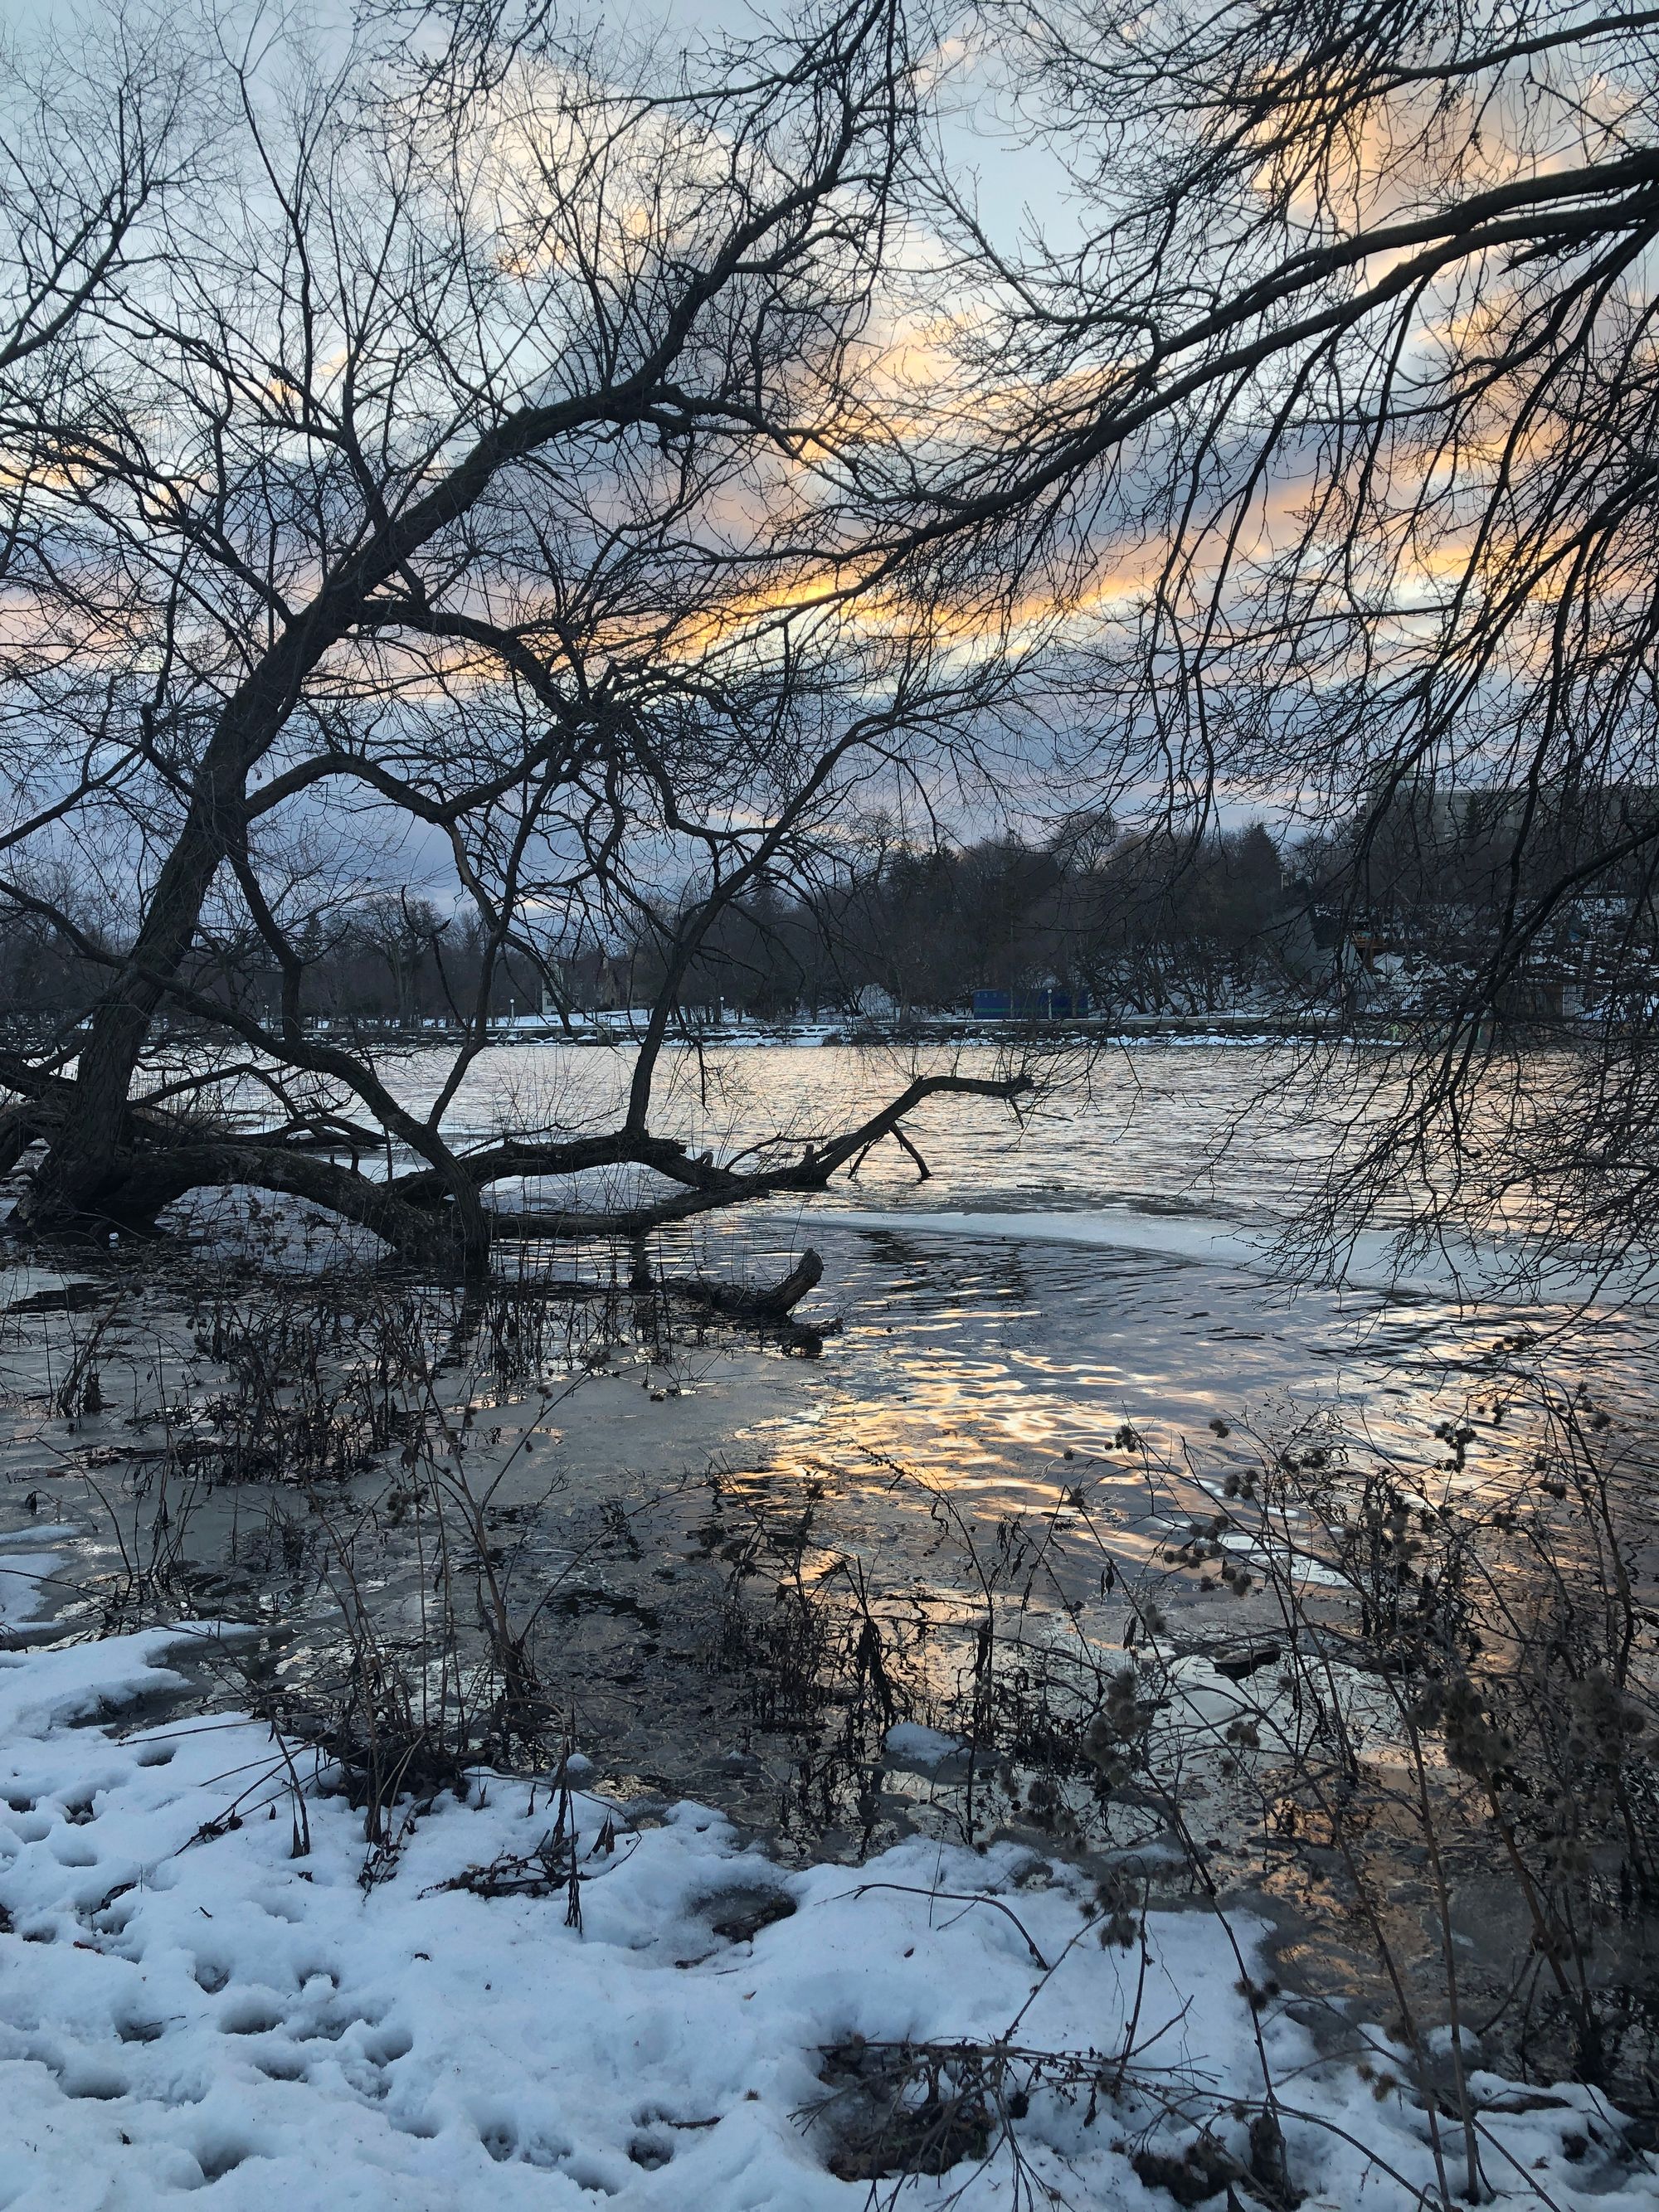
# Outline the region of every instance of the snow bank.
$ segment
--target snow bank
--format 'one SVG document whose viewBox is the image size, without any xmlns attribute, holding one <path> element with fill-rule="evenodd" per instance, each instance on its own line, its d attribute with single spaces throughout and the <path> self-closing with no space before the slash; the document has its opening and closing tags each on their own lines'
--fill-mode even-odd
<svg viewBox="0 0 1659 2212">
<path fill-rule="evenodd" d="M 1291 2168 L 1298 2186 L 1329 2203 L 1403 2208 L 1433 2179 L 1424 2113 L 1396 2088 L 1377 2100 L 1348 2063 L 1319 2058 L 1307 2030 L 1277 2001 L 1256 2021 L 1235 1990 L 1241 1961 L 1255 1972 L 1261 1924 L 1197 1911 L 1152 1916 L 1146 1957 L 1097 1942 L 1085 1879 L 1006 1844 L 981 1854 L 911 1842 L 860 1869 L 825 1865 L 789 1874 L 738 1843 L 720 1817 L 690 1804 L 634 1832 L 599 1799 L 578 1799 L 584 1926 L 567 1927 L 564 1896 L 484 1896 L 444 1886 L 470 1869 L 532 1850 L 550 1826 L 546 1794 L 497 1777 L 413 1822 L 392 1874 L 365 1892 L 360 1820 L 337 1797 L 310 1800 L 311 1850 L 296 1857 L 288 1767 L 265 1731 L 242 1720 L 185 1723 L 128 1737 L 65 1722 L 149 1687 L 178 1631 L 9 1658 L 0 1678 L 0 2203 L 9 2212 L 138 2212 L 211 2185 L 220 2212 L 493 2212 L 611 2204 L 617 2212 L 860 2212 L 870 2185 L 828 2171 L 823 2050 L 851 2039 L 1015 2039 L 1026 2050 L 1114 2054 L 1135 2014 L 1147 2089 L 1117 2098 L 1037 2090 L 1017 2123 L 1028 2176 L 1078 2209 L 1170 2205 L 1133 2171 L 1137 2149 L 1176 2156 L 1206 2115 L 1230 2144 L 1246 2141 L 1228 2099 L 1261 2100 L 1264 2060 L 1280 2085 Z M 1653 2202 L 1656 2186 L 1584 2091 L 1504 2115 L 1492 2084 L 1492 2179 L 1518 2203 Z M 1011 2203 L 1009 2153 L 914 2181 L 903 2203 L 984 2208 Z"/>
<path fill-rule="evenodd" d="M 42 1585 L 50 1582 L 63 1564 L 63 1556 L 57 1552 L 24 1551 L 15 1547 L 25 1539 L 25 1532 L 15 1532 L 0 1539 L 0 1632 L 9 1632 L 36 1620 L 46 1608 L 46 1595 Z M 26 1540 L 35 1543 L 74 1536 L 74 1528 L 65 1525 L 27 1530 Z"/>
<path fill-rule="evenodd" d="M 184 1678 L 159 1664 L 162 1654 L 194 1644 L 215 1644 L 225 1632 L 211 1623 L 144 1631 L 100 1642 L 33 1653 L 0 1651 L 0 1747 L 14 1747 L 14 1739 L 46 1735 L 65 1723 L 112 1711 L 155 1690 L 183 1685 Z M 0 1852 L 3 1852 L 3 1831 L 0 1829 Z"/>
</svg>

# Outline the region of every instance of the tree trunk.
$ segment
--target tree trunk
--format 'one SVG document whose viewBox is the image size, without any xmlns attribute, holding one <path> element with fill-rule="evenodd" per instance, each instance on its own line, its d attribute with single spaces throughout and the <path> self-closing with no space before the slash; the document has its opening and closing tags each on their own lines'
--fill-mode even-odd
<svg viewBox="0 0 1659 2212">
<path fill-rule="evenodd" d="M 211 811 L 198 802 L 166 865 L 135 945 L 92 1018 L 91 1032 L 78 1058 L 70 1106 L 36 1182 L 28 1212 L 32 1226 L 70 1226 L 116 1218 L 129 1145 L 127 1108 L 131 1081 L 164 989 L 163 979 L 175 972 L 192 941 L 201 907 L 225 852 L 222 832 L 216 836 Z"/>
<path fill-rule="evenodd" d="M 157 1008 L 193 942 L 204 902 L 222 863 L 246 834 L 248 773 L 276 737 L 291 711 L 300 683 L 327 641 L 322 623 L 304 619 L 292 626 L 223 707 L 198 769 L 185 823 L 161 871 L 132 948 L 93 1015 L 90 1034 L 77 1060 L 72 1099 L 35 1183 L 26 1216 L 32 1227 L 78 1227 L 120 1218 L 119 1192 L 130 1146 L 127 1109 L 131 1083 Z"/>
</svg>

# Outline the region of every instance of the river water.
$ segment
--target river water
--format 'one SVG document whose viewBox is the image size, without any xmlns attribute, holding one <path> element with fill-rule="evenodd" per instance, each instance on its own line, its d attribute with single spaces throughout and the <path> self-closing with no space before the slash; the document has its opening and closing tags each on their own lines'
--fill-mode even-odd
<svg viewBox="0 0 1659 2212">
<path fill-rule="evenodd" d="M 746 1589 L 849 1571 L 892 1624 L 908 1607 L 933 1623 L 977 1616 L 976 1580 L 991 1550 L 1006 1565 L 1018 1528 L 1066 1528 L 1043 1558 L 1053 1597 L 1105 1646 L 1123 1630 L 1100 1585 L 1103 1550 L 1120 1576 L 1155 1559 L 1171 1510 L 1164 1481 L 1172 1473 L 1220 1480 L 1302 1437 L 1439 1480 L 1445 1423 L 1468 1424 L 1466 1482 L 1479 1486 L 1528 1464 L 1540 1433 L 1528 1392 L 1506 1392 L 1508 1419 L 1495 1420 L 1492 1355 L 1621 1407 L 1621 1447 L 1650 1486 L 1646 1408 L 1656 1373 L 1654 1316 L 1645 1306 L 1480 1297 L 1480 1253 L 1397 1273 L 1383 1232 L 1362 1238 L 1342 1283 L 1288 1281 L 1273 1251 L 1328 1142 L 1291 1051 L 1152 1042 L 1079 1066 L 1018 1119 L 1000 1102 L 946 1096 L 928 1103 L 909 1127 L 930 1173 L 890 1142 L 820 1195 L 704 1218 L 657 1239 L 659 1267 L 770 1282 L 809 1244 L 824 1258 L 823 1280 L 799 1315 L 830 1328 L 815 1360 L 728 1351 L 683 1357 L 666 1398 L 641 1388 L 624 1364 L 554 1414 L 568 1510 L 596 1481 L 641 1500 L 680 1480 L 690 1489 L 659 1510 L 641 1562 L 611 1557 L 588 1578 L 597 1605 L 580 1626 L 582 1711 L 606 1756 L 766 1819 L 811 1761 L 708 1691 L 700 1635 L 674 1613 L 713 1559 L 734 1557 L 733 1516 L 763 1529 Z M 776 1137 L 806 1142 L 838 1130 L 894 1095 L 919 1064 L 908 1054 L 785 1046 L 671 1060 L 653 1124 L 725 1157 Z M 617 1118 L 632 1062 L 626 1051 L 526 1045 L 486 1056 L 456 1104 L 456 1120 L 480 1138 L 518 1127 L 605 1127 Z M 535 1204 L 629 1196 L 626 1177 L 528 1188 Z M 796 1833 L 848 1845 L 845 1804 L 805 1812 L 795 1798 Z M 1004 1063 L 983 1046 L 920 1064 L 994 1076 Z M 1248 1637 L 1274 1626 L 1260 1597 L 1229 1611 L 1227 1632 Z M 1064 1507 L 1080 1481 L 1092 1500 L 1087 1536 L 1066 1523 Z M 726 1504 L 724 1542 L 700 1503 L 711 1469 Z M 635 1603 L 651 1614 L 644 1664 Z M 422 1070 L 407 1066 L 400 1079 L 419 1097 Z M 1389 1079 L 1383 1054 L 1359 1079 Z"/>
<path fill-rule="evenodd" d="M 1179 1438 L 1219 1419 L 1272 1425 L 1322 1408 L 1414 1456 L 1427 1413 L 1496 1334 L 1522 1329 L 1606 1387 L 1644 1393 L 1654 1372 L 1652 1320 L 1646 1306 L 1482 1297 L 1483 1255 L 1476 1249 L 1395 1267 L 1384 1230 L 1360 1237 L 1338 1284 L 1295 1285 L 1275 1261 L 1274 1237 L 1293 1221 L 1333 1133 L 1314 1109 L 1305 1067 L 1294 1049 L 1152 1040 L 1089 1060 L 1060 1064 L 1054 1085 L 1018 1116 L 999 1101 L 948 1096 L 929 1102 L 908 1125 L 930 1173 L 890 1140 L 819 1197 L 775 1202 L 665 1239 L 665 1266 L 689 1247 L 702 1265 L 768 1280 L 807 1243 L 825 1258 L 825 1280 L 801 1317 L 842 1322 L 802 1390 L 805 1423 L 842 1422 L 884 1450 L 948 1455 L 955 1480 L 1022 1482 L 1065 1449 L 1096 1453 L 1124 1422 Z M 831 1048 L 725 1048 L 669 1057 L 653 1124 L 721 1158 L 777 1136 L 802 1143 L 836 1132 L 892 1096 L 919 1065 L 988 1076 L 1005 1072 L 1001 1055 L 983 1045 L 945 1055 Z M 485 1054 L 455 1103 L 452 1120 L 478 1135 L 523 1127 L 604 1127 L 617 1115 L 633 1061 L 626 1050 L 531 1044 Z M 629 1195 L 625 1177 L 533 1188 L 535 1202 Z M 401 1074 L 411 1101 L 428 1088 L 417 1063 Z M 1384 1052 L 1358 1078 L 1387 1081 Z"/>
<path fill-rule="evenodd" d="M 971 1620 L 988 1550 L 1006 1582 L 1021 1527 L 1056 1526 L 1080 1484 L 1091 1499 L 1087 1542 L 1069 1534 L 1044 1554 L 1049 1595 L 1105 1649 L 1121 1633 L 1102 1575 L 1155 1557 L 1166 1522 L 1153 1468 L 1224 1476 L 1311 1431 L 1420 1471 L 1442 1465 L 1441 1425 L 1491 1407 L 1493 1343 L 1639 1417 L 1620 1424 L 1650 1484 L 1644 1407 L 1656 1369 L 1647 1308 L 1471 1299 L 1444 1273 L 1396 1278 L 1380 1237 L 1362 1246 L 1346 1284 L 1293 1285 L 1273 1265 L 1273 1237 L 1293 1217 L 1322 1139 L 1290 1056 L 1263 1048 L 1151 1042 L 1066 1073 L 1018 1119 L 1000 1102 L 945 1097 L 919 1113 L 911 1131 L 930 1174 L 890 1142 L 824 1194 L 706 1218 L 658 1238 L 660 1268 L 775 1280 L 808 1244 L 824 1258 L 823 1280 L 799 1316 L 827 1328 L 816 1359 L 693 1331 L 666 1347 L 623 1334 L 562 1375 L 480 1390 L 471 1437 L 489 1503 L 479 1529 L 513 1561 L 514 1596 L 543 1605 L 538 1664 L 580 1741 L 615 1786 L 708 1798 L 810 1849 L 863 1850 L 915 1813 L 902 1774 L 888 1773 L 873 1815 L 868 1741 L 831 1775 L 818 1716 L 779 1714 L 775 1660 L 733 1632 L 732 1600 L 831 1586 L 946 1652 L 951 1624 Z M 55 1585 L 61 1611 L 96 1613 L 155 1535 L 159 1507 L 182 1526 L 153 1476 L 192 1406 L 223 1386 L 196 1357 L 200 1317 L 167 1319 L 152 1288 L 100 1351 L 106 1410 L 66 1435 L 40 1380 L 55 1358 L 48 1320 L 19 1322 L 0 1351 L 0 1380 L 16 1413 L 0 1453 L 0 1538 L 47 1517 L 76 1531 Z M 338 1665 L 339 1588 L 316 1575 L 319 1507 L 266 1482 L 192 1489 L 184 1588 L 201 1611 L 259 1623 L 270 1672 L 302 1686 Z M 830 1134 L 894 1094 L 912 1070 L 906 1054 L 788 1047 L 678 1055 L 653 1123 L 725 1158 L 748 1146 Z M 615 1118 L 632 1065 L 623 1049 L 523 1044 L 482 1058 L 448 1120 L 463 1133 L 604 1127 Z M 323 1511 L 330 1528 L 360 1514 L 358 1565 L 368 1601 L 412 1651 L 429 1620 L 430 1563 L 402 1518 L 382 1510 L 390 1458 Z M 1478 1483 L 1529 1453 L 1534 1436 L 1521 1399 L 1506 1421 L 1474 1415 L 1466 1480 Z M 410 1103 L 431 1095 L 442 1070 L 415 1056 L 393 1071 Z M 952 1057 L 963 1073 L 997 1073 L 995 1051 L 977 1046 Z M 625 1182 L 602 1178 L 569 1199 L 624 1196 Z M 249 1232 L 233 1206 L 213 1231 L 222 1243 Z M 1254 1633 L 1255 1598 L 1230 1614 L 1230 1633 Z"/>
</svg>

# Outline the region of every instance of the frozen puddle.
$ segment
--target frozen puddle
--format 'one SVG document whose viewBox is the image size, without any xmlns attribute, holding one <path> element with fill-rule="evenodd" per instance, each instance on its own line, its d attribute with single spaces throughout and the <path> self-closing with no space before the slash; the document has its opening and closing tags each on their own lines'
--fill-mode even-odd
<svg viewBox="0 0 1659 2212">
<path fill-rule="evenodd" d="M 547 1794 L 497 1777 L 417 1820 L 392 1874 L 366 1892 L 361 1818 L 340 1798 L 307 1792 L 311 1850 L 296 1857 L 288 1771 L 267 1730 L 238 1719 L 118 1733 L 119 1707 L 157 1686 L 184 1632 L 157 1630 L 64 1649 L 0 1654 L 0 2205 L 14 2212 L 122 2212 L 209 2188 L 214 2205 L 300 2212 L 436 2212 L 592 2205 L 854 2212 L 897 2185 L 835 2160 L 848 2077 L 872 2078 L 859 2039 L 1075 2055 L 1070 2086 L 1024 2088 L 1030 2062 L 1011 2057 L 1003 2106 L 1016 2132 L 1027 2203 L 1169 2208 L 1172 2198 L 1136 2177 L 1135 2154 L 1179 2160 L 1206 2121 L 1224 2154 L 1243 2161 L 1272 2072 L 1294 2188 L 1328 2205 L 1403 2207 L 1435 2185 L 1425 2112 L 1398 2087 L 1377 2096 L 1347 2059 L 1325 2059 L 1278 1998 L 1255 2021 L 1236 1987 L 1261 1929 L 1198 1911 L 1152 1915 L 1145 1955 L 1098 1941 L 1099 1911 L 1085 1878 L 1006 1845 L 981 1854 L 911 1843 L 866 1866 L 784 1872 L 691 1804 L 636 1833 L 599 1798 L 576 1799 L 582 1926 L 568 1926 L 566 1895 L 483 1895 L 441 1885 L 505 1857 L 532 1855 L 550 1826 Z M 1480 2075 L 1489 2180 L 1501 2197 L 1558 2207 L 1654 2200 L 1655 2185 L 1594 2098 L 1577 2088 L 1503 2115 L 1504 2085 Z M 1015 2162 L 999 2128 L 967 2130 L 950 2171 L 907 2183 L 905 2205 L 1012 2203 Z M 1116 2062 L 1132 2016 L 1139 2049 L 1121 2086 Z"/>
</svg>

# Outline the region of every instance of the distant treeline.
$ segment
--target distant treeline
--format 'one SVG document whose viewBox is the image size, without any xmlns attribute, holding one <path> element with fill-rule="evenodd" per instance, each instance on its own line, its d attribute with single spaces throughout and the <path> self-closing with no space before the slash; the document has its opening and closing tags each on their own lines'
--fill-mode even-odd
<svg viewBox="0 0 1659 2212">
<path fill-rule="evenodd" d="M 1370 812 L 1323 833 L 1278 836 L 1263 823 L 1188 836 L 1091 822 L 1039 843 L 1006 836 L 953 848 L 889 848 L 869 866 L 806 896 L 772 887 L 720 920 L 682 987 L 686 1006 L 738 1007 L 760 1016 L 864 1007 L 901 1014 L 966 1009 L 975 990 L 1086 992 L 1099 1012 L 1208 1012 L 1243 1002 L 1361 1004 L 1392 976 L 1422 1005 L 1449 994 L 1491 954 L 1512 900 L 1540 902 L 1547 885 L 1566 884 L 1510 986 L 1534 1012 L 1559 1007 L 1563 984 L 1591 996 L 1615 960 L 1626 979 L 1654 973 L 1656 888 L 1638 854 L 1621 871 L 1598 867 L 1590 891 L 1571 889 L 1583 856 L 1617 845 L 1622 816 L 1650 806 L 1649 795 L 1610 792 L 1567 797 L 1506 790 L 1449 793 L 1429 787 L 1381 795 Z M 579 1004 L 649 997 L 661 974 L 647 944 L 570 975 Z"/>
<path fill-rule="evenodd" d="M 1571 880 L 1578 851 L 1608 848 L 1630 796 L 1607 791 L 1570 803 L 1507 791 L 1449 794 L 1430 788 L 1391 796 L 1370 817 L 1323 835 L 1278 837 L 1264 824 L 1195 835 L 1117 828 L 1098 818 L 1040 842 L 1006 835 L 954 847 L 883 842 L 860 864 L 830 867 L 811 888 L 768 880 L 720 914 L 681 981 L 679 1004 L 694 1017 L 916 1016 L 965 1011 L 977 990 L 1085 992 L 1100 1012 L 1210 1012 L 1242 1002 L 1352 1002 L 1381 974 L 1413 973 L 1419 1000 L 1474 969 L 1516 891 L 1516 842 L 1525 851 L 1518 893 L 1532 896 L 1534 878 Z M 410 1028 L 474 1008 L 483 963 L 477 926 L 407 891 L 361 896 L 304 938 L 306 1014 L 331 1021 Z M 650 1003 L 665 978 L 662 943 L 682 909 L 671 904 L 659 919 L 595 943 L 523 940 L 500 962 L 489 999 L 493 1014 L 601 1012 Z M 1616 949 L 1626 972 L 1650 972 L 1656 932 L 1654 885 L 1635 856 L 1623 875 L 1599 871 L 1593 896 L 1560 898 L 1525 970 L 1535 998 L 1572 982 L 1590 995 Z M 106 969 L 40 924 L 23 920 L 0 932 L 0 998 L 12 1017 L 71 1017 L 94 1000 Z M 215 945 L 198 969 L 197 988 L 274 1016 L 281 979 L 250 942 Z"/>
<path fill-rule="evenodd" d="M 737 1006 L 765 1018 L 797 1008 L 916 1013 L 965 1009 L 977 989 L 1018 991 L 1052 984 L 1091 994 L 1096 1004 L 1158 1012 L 1176 1005 L 1214 1006 L 1294 966 L 1304 973 L 1312 945 L 1274 838 L 1260 824 L 1238 833 L 1197 837 L 1074 836 L 1039 844 L 1005 836 L 952 849 L 890 848 L 872 866 L 801 896 L 775 887 L 720 920 L 688 975 L 681 994 L 688 1006 Z M 634 951 L 635 993 L 649 997 L 660 972 L 647 944 Z"/>
<path fill-rule="evenodd" d="M 471 916 L 448 915 L 423 896 L 392 890 L 352 898 L 339 914 L 316 921 L 295 935 L 304 967 L 303 1011 L 308 1018 L 409 1028 L 472 1012 L 483 966 L 483 933 Z M 0 930 L 0 1012 L 23 1019 L 74 1018 L 94 1003 L 110 973 L 106 964 L 82 953 L 46 925 L 28 918 L 9 918 Z M 282 976 L 257 939 L 226 938 L 202 948 L 190 980 L 196 990 L 275 1021 L 281 1007 Z M 532 948 L 515 956 L 509 951 L 492 984 L 492 1012 L 539 1011 L 543 997 L 542 966 Z"/>
<path fill-rule="evenodd" d="M 1063 984 L 1092 992 L 1097 1003 L 1157 1012 L 1174 1006 L 1216 1006 L 1243 990 L 1317 964 L 1298 893 L 1267 829 L 1256 826 L 1238 833 L 1191 838 L 1075 834 L 1039 843 L 1006 836 L 951 849 L 890 845 L 862 866 L 836 869 L 810 891 L 769 881 L 720 916 L 687 972 L 678 996 L 686 1009 L 778 1019 L 794 1013 L 931 1012 L 964 1009 L 976 989 Z M 472 1007 L 481 972 L 477 929 L 410 893 L 361 897 L 330 924 L 318 922 L 303 940 L 306 1013 L 324 1019 L 414 1027 Z M 651 1001 L 665 978 L 659 938 L 647 925 L 570 950 L 526 945 L 507 956 L 490 995 L 493 1013 L 605 1011 Z M 13 1017 L 74 1016 L 94 1001 L 106 969 L 40 924 L 14 919 L 0 935 L 0 1000 Z M 219 944 L 198 969 L 197 987 L 271 1016 L 280 1001 L 280 977 L 253 945 Z"/>
</svg>

